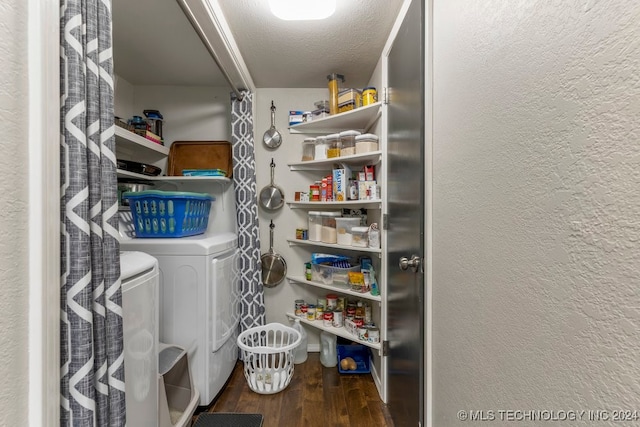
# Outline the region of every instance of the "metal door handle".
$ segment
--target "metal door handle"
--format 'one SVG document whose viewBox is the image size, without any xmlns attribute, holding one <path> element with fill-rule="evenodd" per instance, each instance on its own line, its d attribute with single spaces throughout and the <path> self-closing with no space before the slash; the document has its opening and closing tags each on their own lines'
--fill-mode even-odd
<svg viewBox="0 0 640 427">
<path fill-rule="evenodd" d="M 412 255 L 411 259 L 409 259 L 405 257 L 401 257 L 399 261 L 399 267 L 402 271 L 406 270 L 410 267 L 411 268 L 413 272 L 417 272 L 420 267 L 421 263 L 421 258 L 416 255 Z"/>
</svg>

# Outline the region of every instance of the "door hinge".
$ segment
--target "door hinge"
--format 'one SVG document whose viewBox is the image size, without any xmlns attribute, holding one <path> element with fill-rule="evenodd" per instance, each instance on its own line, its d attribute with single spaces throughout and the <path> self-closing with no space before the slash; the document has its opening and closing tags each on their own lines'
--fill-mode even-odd
<svg viewBox="0 0 640 427">
<path fill-rule="evenodd" d="M 388 230 L 388 214 L 384 213 L 382 219 L 382 229 L 384 230 Z"/>
<path fill-rule="evenodd" d="M 389 350 L 389 342 L 388 340 L 384 340 L 383 342 L 382 340 L 382 346 L 381 351 L 382 349 L 382 356 L 388 356 Z"/>
<path fill-rule="evenodd" d="M 388 91 L 386 87 L 383 87 L 383 104 L 389 104 Z"/>
</svg>

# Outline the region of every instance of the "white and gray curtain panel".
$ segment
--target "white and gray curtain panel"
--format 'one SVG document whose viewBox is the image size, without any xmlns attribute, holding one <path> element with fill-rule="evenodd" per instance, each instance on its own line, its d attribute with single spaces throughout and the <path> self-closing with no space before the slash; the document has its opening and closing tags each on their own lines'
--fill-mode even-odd
<svg viewBox="0 0 640 427">
<path fill-rule="evenodd" d="M 261 275 L 257 191 L 254 147 L 253 128 L 252 97 L 251 92 L 244 92 L 241 101 L 232 93 L 232 135 L 233 157 L 233 176 L 236 200 L 238 235 L 238 242 L 240 253 L 241 310 L 240 325 L 240 330 L 243 331 L 255 326 L 260 326 L 265 324 L 264 292 Z"/>
<path fill-rule="evenodd" d="M 122 426 L 126 425 L 123 341 L 117 210 L 117 183 L 114 133 L 112 45 L 110 0 L 61 0 L 61 251 L 61 426 Z"/>
</svg>

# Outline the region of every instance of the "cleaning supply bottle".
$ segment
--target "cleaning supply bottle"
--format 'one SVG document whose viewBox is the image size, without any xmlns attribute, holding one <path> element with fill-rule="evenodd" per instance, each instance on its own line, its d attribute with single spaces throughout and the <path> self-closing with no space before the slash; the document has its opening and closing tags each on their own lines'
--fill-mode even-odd
<svg viewBox="0 0 640 427">
<path fill-rule="evenodd" d="M 335 367 L 337 364 L 337 337 L 329 332 L 323 331 L 320 334 L 320 342 L 321 346 L 320 359 L 321 364 L 326 367 Z"/>
<path fill-rule="evenodd" d="M 306 332 L 299 319 L 296 318 L 294 322 L 293 329 L 297 330 L 301 335 L 301 339 L 300 343 L 294 350 L 294 364 L 298 364 L 302 363 L 306 361 L 308 356 L 307 350 L 308 344 L 308 337 Z"/>
</svg>

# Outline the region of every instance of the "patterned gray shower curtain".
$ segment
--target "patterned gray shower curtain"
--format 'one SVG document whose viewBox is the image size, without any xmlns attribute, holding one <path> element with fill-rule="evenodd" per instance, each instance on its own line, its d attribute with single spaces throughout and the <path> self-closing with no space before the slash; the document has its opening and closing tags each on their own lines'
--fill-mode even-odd
<svg viewBox="0 0 640 427">
<path fill-rule="evenodd" d="M 61 0 L 61 235 L 61 426 L 125 426 L 124 364 L 117 210 L 117 185 L 114 128 L 111 16 L 111 0 Z"/>
<path fill-rule="evenodd" d="M 260 247 L 255 163 L 253 129 L 252 94 L 244 91 L 242 100 L 237 100 L 236 94 L 232 92 L 232 135 L 233 157 L 233 176 L 236 200 L 238 235 L 238 241 L 240 253 L 241 309 L 240 326 L 240 331 L 265 324 L 264 292 L 261 278 Z"/>
</svg>

